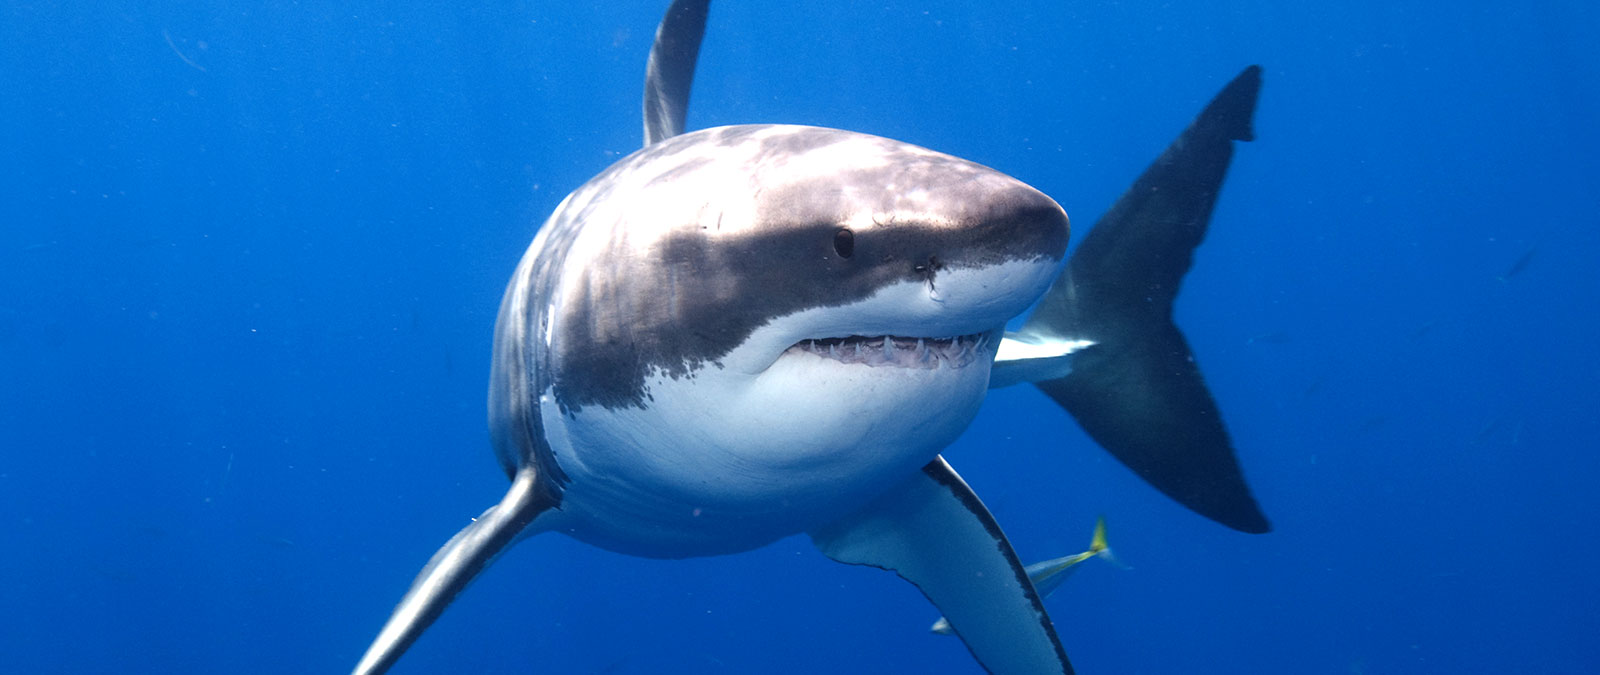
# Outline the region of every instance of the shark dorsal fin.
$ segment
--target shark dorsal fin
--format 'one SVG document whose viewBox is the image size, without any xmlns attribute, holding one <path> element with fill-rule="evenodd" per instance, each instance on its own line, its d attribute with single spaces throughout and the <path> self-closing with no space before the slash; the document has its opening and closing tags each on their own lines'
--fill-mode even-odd
<svg viewBox="0 0 1600 675">
<path fill-rule="evenodd" d="M 686 113 L 696 64 L 709 10 L 709 0 L 676 0 L 671 4 L 659 25 L 648 61 L 643 103 L 644 146 L 684 133 Z"/>
</svg>

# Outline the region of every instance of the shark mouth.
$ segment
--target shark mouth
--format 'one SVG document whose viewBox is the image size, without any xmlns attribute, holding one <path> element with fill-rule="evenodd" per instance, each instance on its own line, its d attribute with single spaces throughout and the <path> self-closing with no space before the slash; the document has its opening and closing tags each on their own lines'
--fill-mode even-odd
<svg viewBox="0 0 1600 675">
<path fill-rule="evenodd" d="M 803 352 L 848 364 L 862 364 L 875 367 L 897 367 L 923 369 L 935 369 L 941 366 L 952 369 L 965 367 L 975 362 L 992 341 L 989 332 L 952 337 L 938 338 L 914 338 L 894 336 L 854 336 L 803 340 L 790 347 L 786 352 Z"/>
</svg>

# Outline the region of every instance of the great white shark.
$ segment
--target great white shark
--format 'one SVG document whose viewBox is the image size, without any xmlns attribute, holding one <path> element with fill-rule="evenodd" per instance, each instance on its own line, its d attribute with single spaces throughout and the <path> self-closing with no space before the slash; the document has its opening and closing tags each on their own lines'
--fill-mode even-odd
<svg viewBox="0 0 1600 675">
<path fill-rule="evenodd" d="M 1198 513 L 1245 532 L 1269 529 L 1242 477 L 1218 410 L 1170 313 L 1178 286 L 1202 237 L 1237 140 L 1248 140 L 1261 71 L 1252 65 L 1231 82 L 1067 256 L 1069 217 L 1052 198 L 1014 178 L 976 163 L 898 141 L 839 129 L 782 125 L 742 125 L 685 132 L 685 114 L 710 0 L 676 0 L 659 26 L 646 71 L 645 145 L 572 192 L 541 227 L 508 284 L 495 327 L 488 419 L 494 451 L 512 486 L 502 499 L 447 542 L 428 562 L 354 670 L 361 674 L 385 672 L 477 574 L 517 540 L 554 531 L 618 553 L 661 558 L 730 554 L 805 532 L 833 560 L 892 570 L 924 592 L 983 667 L 994 673 L 1071 673 L 1068 659 L 1036 587 L 994 517 L 939 453 L 967 427 L 991 388 L 1030 381 L 1069 411 L 1094 439 L 1151 484 Z M 1014 334 L 1004 327 L 1032 306 L 1034 310 Z"/>
</svg>

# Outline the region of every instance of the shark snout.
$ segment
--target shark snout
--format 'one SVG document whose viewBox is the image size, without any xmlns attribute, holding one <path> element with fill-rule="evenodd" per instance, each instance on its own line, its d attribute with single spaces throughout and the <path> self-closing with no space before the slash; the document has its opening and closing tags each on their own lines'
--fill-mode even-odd
<svg viewBox="0 0 1600 675">
<path fill-rule="evenodd" d="M 1070 232 L 1070 221 L 1064 209 L 1046 194 L 1011 178 L 1014 184 L 1012 188 L 992 194 L 983 209 L 973 214 L 972 237 L 977 240 L 971 248 L 975 261 L 1006 260 L 1060 261 L 1064 259 Z"/>
</svg>

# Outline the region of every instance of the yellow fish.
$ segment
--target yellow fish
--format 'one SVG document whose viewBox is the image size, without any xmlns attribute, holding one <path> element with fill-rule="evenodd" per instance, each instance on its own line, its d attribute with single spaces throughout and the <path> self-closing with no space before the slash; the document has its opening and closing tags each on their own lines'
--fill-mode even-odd
<svg viewBox="0 0 1600 675">
<path fill-rule="evenodd" d="M 1116 564 L 1116 560 L 1107 542 L 1104 516 L 1097 520 L 1089 548 L 1083 552 L 1028 565 L 1025 569 L 1041 600 L 1049 596 L 1075 571 L 1078 564 L 1095 557 L 1100 557 Z M 945 618 L 941 617 L 931 627 L 932 632 L 944 635 L 953 635 L 954 631 Z"/>
</svg>

